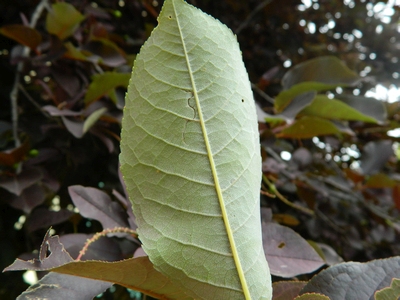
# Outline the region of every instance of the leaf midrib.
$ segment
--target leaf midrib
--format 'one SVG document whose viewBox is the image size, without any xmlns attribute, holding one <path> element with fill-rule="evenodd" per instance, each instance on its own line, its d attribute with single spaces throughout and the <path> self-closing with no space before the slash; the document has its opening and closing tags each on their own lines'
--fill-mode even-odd
<svg viewBox="0 0 400 300">
<path fill-rule="evenodd" d="M 221 212 L 231 249 L 234 261 L 238 274 L 241 284 L 244 295 L 246 300 L 251 300 L 251 296 L 249 290 L 245 276 L 240 260 L 233 234 L 226 209 L 221 187 L 219 181 L 219 179 L 215 165 L 214 158 L 212 154 L 210 142 L 209 141 L 206 127 L 195 82 L 184 39 L 181 31 L 181 27 L 179 23 L 178 14 L 175 7 L 175 3 L 173 1 L 173 6 L 180 37 L 191 83 L 193 95 L 196 103 L 197 112 L 199 117 L 201 128 L 202 131 L 207 154 L 209 161 L 212 174 L 219 203 L 220 204 Z"/>
</svg>

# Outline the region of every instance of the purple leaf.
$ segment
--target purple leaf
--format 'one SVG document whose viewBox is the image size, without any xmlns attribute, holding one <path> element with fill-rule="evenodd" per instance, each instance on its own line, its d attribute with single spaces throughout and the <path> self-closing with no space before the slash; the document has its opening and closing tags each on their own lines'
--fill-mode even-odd
<svg viewBox="0 0 400 300">
<path fill-rule="evenodd" d="M 61 274 L 51 272 L 43 277 L 42 279 L 35 284 L 31 286 L 17 298 L 17 300 L 40 299 L 51 299 L 68 300 L 72 299 L 77 300 L 85 300 L 94 298 L 99 294 L 103 292 L 113 285 L 112 283 L 103 281 L 79 277 L 71 275 Z"/>
<path fill-rule="evenodd" d="M 48 112 L 51 116 L 78 116 L 82 115 L 82 112 L 77 112 L 66 109 L 61 110 L 54 106 L 50 105 L 46 105 L 41 108 Z"/>
<path fill-rule="evenodd" d="M 78 122 L 72 121 L 63 116 L 61 117 L 64 124 L 68 131 L 75 137 L 79 139 L 80 138 L 84 135 L 83 128 L 83 122 Z"/>
<path fill-rule="evenodd" d="M 301 292 L 301 294 L 308 293 L 321 293 L 327 296 L 332 300 L 374 299 L 375 291 L 379 290 L 385 287 L 390 286 L 392 278 L 400 278 L 400 256 L 384 259 L 374 260 L 366 263 L 350 262 L 336 265 L 322 271 L 311 279 Z"/>
<path fill-rule="evenodd" d="M 46 234 L 42 243 L 39 254 L 39 259 L 35 259 L 27 261 L 24 261 L 20 259 L 16 259 L 13 264 L 4 269 L 3 272 L 8 271 L 27 270 L 31 270 L 42 271 L 57 267 L 67 263 L 73 261 L 72 257 L 67 253 L 63 245 L 59 241 L 59 237 L 55 236 L 49 237 L 49 230 Z M 47 255 L 49 251 L 51 254 Z"/>
<path fill-rule="evenodd" d="M 78 208 L 81 215 L 87 218 L 95 219 L 101 223 L 104 229 L 111 229 L 117 227 L 128 227 L 128 224 L 126 214 L 122 208 L 117 202 L 113 202 L 107 194 L 95 188 L 79 186 L 78 185 L 68 187 L 69 193 L 74 203 Z"/>
<path fill-rule="evenodd" d="M 126 209 L 126 212 L 128 216 L 128 220 L 129 226 L 131 229 L 136 229 L 137 227 L 135 217 L 132 210 L 132 205 L 130 201 L 123 196 L 117 191 L 113 189 L 112 193 L 121 203 Z"/>
<path fill-rule="evenodd" d="M 40 207 L 35 209 L 29 217 L 26 224 L 28 231 L 31 232 L 41 228 L 47 228 L 53 225 L 59 224 L 69 219 L 74 213 L 70 211 L 65 209 L 61 209 L 60 211 L 51 211 L 44 207 Z"/>
<path fill-rule="evenodd" d="M 30 214 L 33 209 L 44 202 L 45 200 L 45 194 L 42 187 L 36 184 L 35 184 L 23 190 L 22 194 L 19 196 L 11 195 L 11 198 L 8 200 L 10 205 L 11 206 L 17 209 L 23 210 L 26 214 Z"/>
<path fill-rule="evenodd" d="M 123 259 L 122 255 L 121 250 L 117 242 L 113 239 L 105 237 L 102 237 L 91 244 L 86 251 L 81 260 L 92 260 L 111 261 L 115 261 Z M 79 253 L 84 246 L 88 239 L 89 239 L 94 235 L 82 234 L 67 234 L 59 237 L 61 242 L 73 258 L 74 257 L 78 257 Z"/>
<path fill-rule="evenodd" d="M 43 174 L 36 168 L 32 168 L 30 169 L 25 169 L 20 173 L 16 175 L 8 177 L 3 176 L 0 180 L 0 187 L 2 187 L 15 195 L 20 196 L 24 189 L 32 185 L 40 180 Z"/>
<path fill-rule="evenodd" d="M 312 272 L 321 267 L 325 262 L 309 244 L 307 241 L 290 228 L 273 223 L 262 223 L 264 251 L 270 268 L 271 274 L 282 277 L 291 277 Z"/>
</svg>

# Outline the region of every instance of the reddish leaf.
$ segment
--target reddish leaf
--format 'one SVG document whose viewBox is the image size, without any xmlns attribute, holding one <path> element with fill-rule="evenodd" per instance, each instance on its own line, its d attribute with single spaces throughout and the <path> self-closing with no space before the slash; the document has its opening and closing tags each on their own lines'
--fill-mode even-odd
<svg viewBox="0 0 400 300">
<path fill-rule="evenodd" d="M 396 184 L 393 188 L 392 195 L 394 203 L 397 209 L 400 210 L 400 184 Z"/>
<path fill-rule="evenodd" d="M 108 195 L 100 190 L 93 188 L 76 185 L 68 187 L 68 190 L 72 200 L 79 210 L 81 215 L 87 218 L 98 220 L 102 225 L 104 229 L 111 229 L 117 227 L 128 227 L 127 217 L 125 212 L 117 202 L 113 202 Z"/>
<path fill-rule="evenodd" d="M 147 257 L 138 257 L 116 262 L 92 261 L 73 261 L 69 254 L 65 251 L 64 247 L 59 241 L 58 236 L 49 237 L 47 233 L 40 249 L 39 259 L 29 261 L 25 261 L 18 259 L 3 271 L 27 270 L 51 270 L 54 272 L 76 276 L 84 284 L 88 283 L 87 278 L 105 281 L 118 284 L 144 293 L 156 298 L 165 299 L 193 299 L 186 295 L 185 291 L 173 283 L 166 277 L 159 272 L 155 270 L 152 264 Z M 52 295 L 52 291 L 43 287 L 45 289 L 39 295 L 43 298 L 49 298 L 48 295 Z M 74 289 L 71 282 L 67 282 L 66 289 Z M 46 244 L 51 252 L 49 256 L 46 256 Z M 63 280 L 69 277 L 56 277 L 56 280 Z M 58 286 L 64 287 L 63 282 L 56 282 Z M 91 291 L 91 285 L 86 289 L 83 288 L 84 291 Z M 103 289 L 110 285 L 101 284 Z M 60 288 L 60 292 L 64 292 L 64 288 Z M 70 299 L 81 299 L 79 298 L 67 298 Z"/>
<path fill-rule="evenodd" d="M 18 259 L 15 260 L 13 264 L 4 269 L 3 271 L 32 270 L 41 271 L 48 270 L 67 263 L 73 261 L 71 257 L 66 251 L 63 246 L 59 241 L 59 237 L 55 236 L 49 237 L 49 229 L 43 240 L 40 250 L 39 255 L 39 259 L 34 259 L 29 261 L 25 261 Z M 51 252 L 47 255 L 47 251 Z"/>
<path fill-rule="evenodd" d="M 366 182 L 365 185 L 365 187 L 370 188 L 391 188 L 395 186 L 395 181 L 385 174 L 383 173 L 377 173 L 375 174 L 370 176 Z"/>
<path fill-rule="evenodd" d="M 400 257 L 390 257 L 392 258 L 375 260 L 365 263 L 349 262 L 336 265 L 322 271 L 311 279 L 301 292 L 301 294 L 308 293 L 321 293 L 327 296 L 332 300 L 373 299 L 375 291 L 379 290 L 390 285 L 392 278 L 400 278 Z"/>
<path fill-rule="evenodd" d="M 19 147 L 4 151 L 0 152 L 0 165 L 11 167 L 20 162 L 25 158 L 27 154 L 30 149 L 30 144 L 28 139 L 25 139 L 25 140 Z"/>
<path fill-rule="evenodd" d="M 273 296 L 272 300 L 291 300 L 298 296 L 300 292 L 304 287 L 307 283 L 308 282 L 300 281 L 279 281 L 281 282 L 277 282 L 273 283 Z"/>
<path fill-rule="evenodd" d="M 303 238 L 290 228 L 273 223 L 262 223 L 263 237 L 263 242 L 265 254 L 270 268 L 271 274 L 282 277 L 291 277 L 312 272 L 316 270 L 325 264 L 324 260 L 316 252 Z"/>
<path fill-rule="evenodd" d="M 0 33 L 16 41 L 17 42 L 34 50 L 41 43 L 42 39 L 42 37 L 38 31 L 33 28 L 19 24 L 10 24 L 12 25 L 7 25 L 0 28 Z"/>
</svg>

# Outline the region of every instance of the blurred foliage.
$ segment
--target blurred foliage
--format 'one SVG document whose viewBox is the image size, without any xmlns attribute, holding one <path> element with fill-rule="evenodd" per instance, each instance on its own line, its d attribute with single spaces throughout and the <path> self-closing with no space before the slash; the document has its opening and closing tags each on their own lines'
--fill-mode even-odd
<svg viewBox="0 0 400 300">
<path fill-rule="evenodd" d="M 391 1 L 323 1 L 293 0 L 277 1 L 194 0 L 188 1 L 223 22 L 237 34 L 257 102 L 260 107 L 259 115 L 265 180 L 261 206 L 271 208 L 275 222 L 290 226 L 303 237 L 320 243 L 319 250 L 332 246 L 334 255 L 345 260 L 365 261 L 399 254 L 400 208 L 399 137 L 391 131 L 399 127 L 400 44 L 398 23 L 400 8 Z M 115 192 L 124 193 L 118 174 L 119 135 L 125 89 L 135 55 L 156 24 L 161 1 L 151 0 L 66 1 L 6 0 L 0 2 L 0 98 L 0 245 L 2 270 L 18 256 L 29 258 L 36 256 L 45 232 L 50 226 L 60 236 L 72 233 L 87 234 L 102 231 L 100 223 L 84 217 L 75 210 L 67 188 L 73 184 L 99 188 L 115 198 Z M 0 299 L 13 299 L 29 286 L 23 282 L 20 272 L 1 273 Z M 131 293 L 117 286 L 114 293 L 106 292 L 103 299 L 128 299 Z M 310 66 L 310 59 L 329 60 L 335 57 L 344 62 Z M 119 245 L 122 255 L 133 245 Z M 314 215 L 307 214 L 300 207 L 312 210 Z M 301 275 L 301 279 L 308 280 L 311 275 Z M 17 102 L 9 101 L 17 94 Z M 332 80 L 335 76 L 343 81 Z"/>
</svg>

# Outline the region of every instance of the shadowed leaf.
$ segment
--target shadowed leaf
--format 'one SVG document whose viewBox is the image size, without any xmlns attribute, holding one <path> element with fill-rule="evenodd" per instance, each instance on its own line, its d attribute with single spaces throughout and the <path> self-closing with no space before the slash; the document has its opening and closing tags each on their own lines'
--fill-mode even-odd
<svg viewBox="0 0 400 300">
<path fill-rule="evenodd" d="M 111 200 L 111 198 L 105 193 L 95 188 L 79 186 L 78 185 L 68 187 L 69 193 L 73 202 L 79 210 L 81 215 L 87 218 L 95 219 L 101 223 L 104 229 L 111 229 L 117 227 L 128 227 L 127 216 L 119 204 Z"/>
<path fill-rule="evenodd" d="M 376 141 L 371 141 L 367 143 L 364 147 L 361 160 L 361 169 L 363 173 L 367 175 L 375 173 L 380 171 L 385 164 L 389 159 L 390 157 L 394 155 L 392 144 L 391 140 L 380 140 Z M 379 155 L 376 154 L 379 153 Z"/>
<path fill-rule="evenodd" d="M 316 270 L 325 264 L 324 260 L 320 257 L 314 249 L 309 245 L 307 241 L 290 228 L 274 223 L 262 223 L 263 233 L 263 238 L 264 250 L 271 270 L 271 274 L 282 277 L 293 277 L 301 274 L 310 273 Z"/>
<path fill-rule="evenodd" d="M 375 260 L 365 263 L 349 262 L 336 265 L 324 270 L 312 278 L 300 293 L 321 293 L 327 296 L 332 300 L 374 299 L 374 295 L 375 291 L 383 288 L 389 286 L 393 277 L 400 277 L 400 257 L 393 257 L 386 259 Z"/>
<path fill-rule="evenodd" d="M 87 300 L 92 299 L 113 285 L 111 284 L 113 283 L 96 280 L 78 277 L 64 274 L 52 273 L 47 274 L 35 284 L 31 286 L 16 299 L 19 300 L 44 299 L 73 300 Z"/>
<path fill-rule="evenodd" d="M 297 65 L 288 71 L 284 76 L 282 80 L 282 83 L 285 90 L 300 82 L 311 81 L 332 85 L 353 85 L 359 82 L 360 78 L 356 73 L 351 70 L 339 59 L 333 56 L 321 56 L 304 62 Z"/>
<path fill-rule="evenodd" d="M 18 196 L 22 194 L 23 190 L 37 182 L 42 178 L 42 174 L 39 169 L 32 168 L 30 169 L 25 169 L 20 173 L 15 175 L 9 176 L 5 176 L 3 175 L 0 179 L 0 187 L 1 187 Z"/>
<path fill-rule="evenodd" d="M 7 37 L 12 39 L 19 43 L 32 49 L 36 49 L 39 44 L 41 43 L 42 39 L 42 37 L 38 31 L 33 28 L 19 24 L 10 24 L 12 25 L 7 25 L 0 28 L 0 33 Z"/>
</svg>

